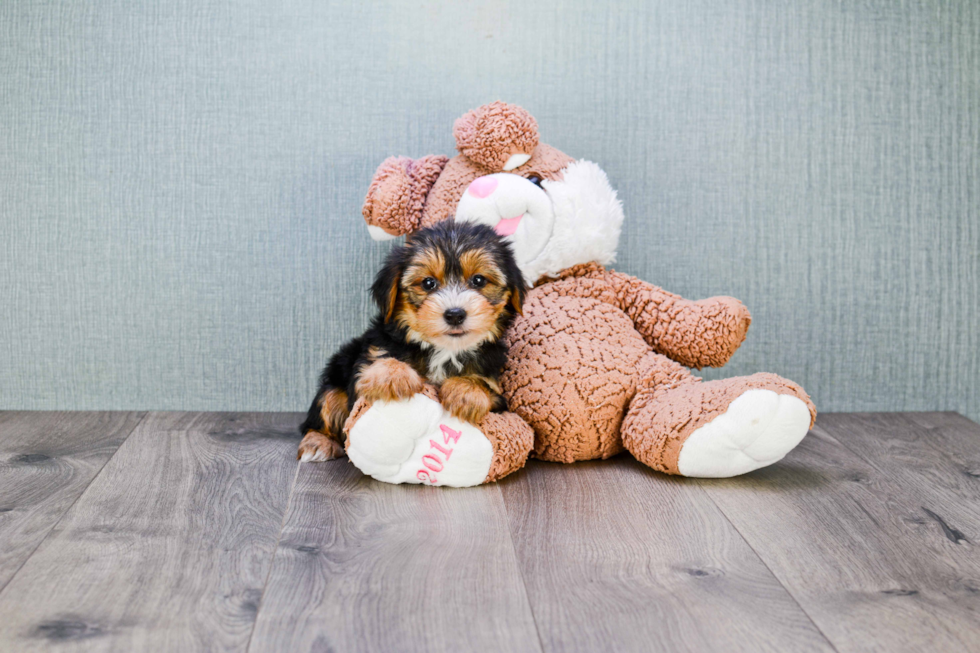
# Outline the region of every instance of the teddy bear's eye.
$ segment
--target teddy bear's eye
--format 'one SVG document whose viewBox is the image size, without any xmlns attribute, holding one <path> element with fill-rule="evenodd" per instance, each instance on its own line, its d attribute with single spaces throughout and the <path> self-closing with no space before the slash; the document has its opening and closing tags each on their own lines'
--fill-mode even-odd
<svg viewBox="0 0 980 653">
<path fill-rule="evenodd" d="M 536 175 L 531 175 L 527 177 L 527 180 L 531 182 L 540 187 L 542 184 L 542 180 L 540 176 Z"/>
<path fill-rule="evenodd" d="M 434 291 L 438 284 L 436 279 L 431 277 L 427 277 L 421 281 L 421 285 L 422 289 L 428 292 Z"/>
</svg>

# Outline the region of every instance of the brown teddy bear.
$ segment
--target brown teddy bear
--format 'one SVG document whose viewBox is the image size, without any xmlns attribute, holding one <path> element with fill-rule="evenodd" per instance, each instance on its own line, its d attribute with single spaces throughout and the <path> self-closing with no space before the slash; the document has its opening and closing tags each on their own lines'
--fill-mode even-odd
<svg viewBox="0 0 980 653">
<path fill-rule="evenodd" d="M 575 159 L 539 141 L 536 121 L 521 107 L 495 102 L 467 113 L 454 123 L 457 157 L 389 158 L 376 171 L 362 211 L 374 239 L 393 238 L 451 217 L 488 224 L 509 239 L 530 289 L 523 310 L 508 333 L 509 359 L 501 383 L 511 413 L 492 414 L 478 426 L 460 423 L 442 410 L 434 387 L 408 401 L 356 406 L 347 424 L 347 454 L 357 467 L 380 480 L 462 486 L 495 480 L 523 465 L 533 439 L 533 456 L 560 463 L 611 457 L 625 449 L 643 463 L 661 472 L 700 477 L 730 477 L 777 462 L 800 442 L 814 422 L 816 410 L 801 386 L 770 373 L 703 382 L 686 368 L 724 365 L 746 337 L 751 315 L 739 301 L 725 296 L 691 302 L 643 281 L 604 267 L 614 260 L 623 216 L 621 206 L 603 171 L 594 163 Z"/>
</svg>

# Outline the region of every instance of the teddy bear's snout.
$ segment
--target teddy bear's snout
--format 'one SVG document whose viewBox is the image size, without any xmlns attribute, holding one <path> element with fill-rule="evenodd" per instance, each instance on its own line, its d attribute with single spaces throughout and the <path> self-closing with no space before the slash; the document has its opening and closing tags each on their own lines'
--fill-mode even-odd
<svg viewBox="0 0 980 653">
<path fill-rule="evenodd" d="M 457 207 L 456 219 L 481 223 L 492 227 L 502 236 L 514 236 L 527 215 L 550 222 L 551 203 L 547 193 L 538 185 L 518 175 L 505 173 L 498 173 L 477 178 L 469 184 Z"/>
<path fill-rule="evenodd" d="M 474 222 L 492 227 L 500 236 L 508 238 L 522 272 L 528 274 L 524 268 L 540 254 L 551 237 L 555 221 L 554 208 L 550 194 L 541 186 L 519 175 L 507 173 L 497 173 L 476 178 L 461 196 L 455 214 L 455 220 Z"/>
</svg>

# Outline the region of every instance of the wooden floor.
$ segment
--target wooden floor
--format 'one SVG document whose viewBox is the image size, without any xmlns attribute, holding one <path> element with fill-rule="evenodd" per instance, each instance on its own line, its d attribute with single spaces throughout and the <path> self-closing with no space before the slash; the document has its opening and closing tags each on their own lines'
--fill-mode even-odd
<svg viewBox="0 0 980 653">
<path fill-rule="evenodd" d="M 741 478 L 709 481 L 673 478 L 656 473 L 625 457 L 570 466 L 536 463 L 498 484 L 461 490 L 385 485 L 362 476 L 346 460 L 300 465 L 295 462 L 299 414 L 137 413 L 0 413 L 0 650 L 226 651 L 842 651 L 979 651 L 980 639 L 980 426 L 954 413 L 824 414 L 804 442 L 781 463 Z"/>
</svg>

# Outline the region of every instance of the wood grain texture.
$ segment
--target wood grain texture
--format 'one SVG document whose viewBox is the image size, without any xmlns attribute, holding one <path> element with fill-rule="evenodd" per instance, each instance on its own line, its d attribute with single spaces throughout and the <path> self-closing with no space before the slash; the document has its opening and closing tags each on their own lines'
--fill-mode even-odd
<svg viewBox="0 0 980 653">
<path fill-rule="evenodd" d="M 972 651 L 980 639 L 980 426 L 954 413 L 821 415 L 813 432 L 782 463 L 739 478 L 701 481 L 660 476 L 625 456 L 608 461 L 570 465 L 536 463 L 496 485 L 460 490 L 385 485 L 364 477 L 345 461 L 295 467 L 298 414 L 186 414 L 86 413 L 0 414 L 0 563 L 20 566 L 0 592 L 0 650 L 199 651 L 358 650 L 481 651 L 707 650 Z"/>
<path fill-rule="evenodd" d="M 0 650 L 196 651 L 244 651 L 271 563 L 294 471 L 299 414 L 222 414 L 152 413 L 141 423 L 0 595 Z"/>
<path fill-rule="evenodd" d="M 658 474 L 624 455 L 608 461 L 562 465 L 542 463 L 529 464 L 525 471 L 500 483 L 527 592 L 545 651 L 827 651 L 832 649 L 814 625 L 694 481 Z"/>
<path fill-rule="evenodd" d="M 0 412 L 0 591 L 4 587 L 65 512 L 85 489 L 143 417 L 144 413 L 122 412 L 76 412 L 72 413 Z"/>
<path fill-rule="evenodd" d="M 820 422 L 821 428 L 898 484 L 919 501 L 924 515 L 936 522 L 935 526 L 949 537 L 962 539 L 980 546 L 980 426 L 957 413 L 872 413 L 868 414 L 829 414 Z M 980 592 L 980 577 L 976 585 Z"/>
<path fill-rule="evenodd" d="M 883 428 L 871 429 L 874 418 L 821 415 L 815 428 L 787 458 L 773 466 L 739 478 L 699 483 L 839 651 L 975 651 L 980 633 L 980 557 L 973 542 L 977 542 L 976 519 L 965 519 L 965 511 L 976 511 L 977 501 L 956 507 L 950 490 L 941 490 L 933 473 L 914 475 L 870 452 L 871 448 L 901 450 L 909 439 L 907 420 L 900 420 L 907 435 L 868 448 L 869 460 L 856 454 L 850 447 L 855 442 L 867 443 L 884 433 Z M 845 447 L 821 425 L 833 424 L 834 433 L 848 441 Z M 960 473 L 959 478 L 947 477 L 947 483 L 960 484 L 967 479 Z"/>
<path fill-rule="evenodd" d="M 462 489 L 386 485 L 366 478 L 344 459 L 326 463 L 301 465 L 268 586 L 249 652 L 301 651 L 541 651 L 516 562 L 499 489 L 494 485 Z"/>
</svg>

